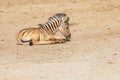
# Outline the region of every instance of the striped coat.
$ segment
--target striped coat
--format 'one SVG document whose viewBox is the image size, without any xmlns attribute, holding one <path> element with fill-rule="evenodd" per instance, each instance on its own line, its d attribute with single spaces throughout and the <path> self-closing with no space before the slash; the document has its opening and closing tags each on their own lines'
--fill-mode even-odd
<svg viewBox="0 0 120 80">
<path fill-rule="evenodd" d="M 39 24 L 39 27 L 37 28 L 27 28 L 22 30 L 17 34 L 17 38 L 18 44 L 23 44 L 27 42 L 29 42 L 29 45 L 44 44 L 49 44 L 58 43 L 62 43 L 68 40 L 70 40 L 71 34 L 69 30 L 69 18 L 66 14 L 62 13 L 59 13 L 49 18 L 47 22 L 43 24 Z M 54 37 L 54 36 L 59 30 L 65 37 L 65 38 L 58 37 Z"/>
</svg>

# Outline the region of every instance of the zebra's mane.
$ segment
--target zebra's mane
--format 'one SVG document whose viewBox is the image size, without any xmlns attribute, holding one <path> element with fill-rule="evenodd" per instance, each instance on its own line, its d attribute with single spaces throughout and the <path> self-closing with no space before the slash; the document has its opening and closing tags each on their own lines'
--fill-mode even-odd
<svg viewBox="0 0 120 80">
<path fill-rule="evenodd" d="M 53 19 L 56 17 L 62 18 L 63 17 L 68 16 L 64 13 L 58 13 L 53 16 L 48 18 L 48 21 L 45 23 L 44 24 L 48 23 Z M 43 28 L 43 24 L 39 24 L 37 25 L 41 28 Z"/>
<path fill-rule="evenodd" d="M 66 16 L 66 14 L 64 13 L 58 13 L 54 16 Z"/>
<path fill-rule="evenodd" d="M 53 16 L 48 18 L 48 20 L 50 20 L 54 18 L 55 17 L 60 17 L 58 18 L 65 17 L 67 15 L 64 13 L 58 13 Z"/>
<path fill-rule="evenodd" d="M 44 26 L 42 24 L 38 24 L 39 28 L 42 28 Z"/>
</svg>

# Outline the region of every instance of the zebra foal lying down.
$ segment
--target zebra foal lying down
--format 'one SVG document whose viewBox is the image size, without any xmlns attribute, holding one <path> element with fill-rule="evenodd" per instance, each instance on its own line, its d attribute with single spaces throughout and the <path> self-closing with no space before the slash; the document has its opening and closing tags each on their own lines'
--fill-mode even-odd
<svg viewBox="0 0 120 80">
<path fill-rule="evenodd" d="M 69 28 L 69 18 L 66 14 L 62 13 L 59 13 L 49 18 L 47 22 L 43 24 L 37 24 L 40 26 L 37 28 L 27 28 L 22 30 L 18 33 L 16 38 L 18 42 L 18 44 L 23 44 L 27 42 L 29 42 L 30 47 L 32 45 L 48 44 L 60 43 L 64 43 L 65 41 L 69 41 L 71 37 L 71 34 Z M 54 37 L 54 36 L 59 30 L 63 35 L 65 38 L 59 37 Z"/>
</svg>

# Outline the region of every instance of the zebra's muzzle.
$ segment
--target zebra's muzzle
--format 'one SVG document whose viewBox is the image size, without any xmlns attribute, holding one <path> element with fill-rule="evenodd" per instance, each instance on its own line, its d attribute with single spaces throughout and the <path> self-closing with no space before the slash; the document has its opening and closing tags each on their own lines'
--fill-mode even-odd
<svg viewBox="0 0 120 80">
<path fill-rule="evenodd" d="M 69 41 L 70 41 L 71 35 L 70 33 L 67 37 L 66 35 L 66 40 Z"/>
</svg>

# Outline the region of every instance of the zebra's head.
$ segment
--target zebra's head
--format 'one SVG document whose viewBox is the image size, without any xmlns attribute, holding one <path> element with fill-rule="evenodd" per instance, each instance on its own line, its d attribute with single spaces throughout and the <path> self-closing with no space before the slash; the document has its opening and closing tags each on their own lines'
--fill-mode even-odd
<svg viewBox="0 0 120 80">
<path fill-rule="evenodd" d="M 65 36 L 66 40 L 70 40 L 71 36 L 71 34 L 69 28 L 69 18 L 66 14 L 62 13 L 59 13 L 55 15 L 59 17 L 62 19 L 61 24 L 59 28 L 59 31 Z"/>
</svg>

